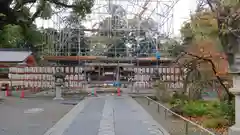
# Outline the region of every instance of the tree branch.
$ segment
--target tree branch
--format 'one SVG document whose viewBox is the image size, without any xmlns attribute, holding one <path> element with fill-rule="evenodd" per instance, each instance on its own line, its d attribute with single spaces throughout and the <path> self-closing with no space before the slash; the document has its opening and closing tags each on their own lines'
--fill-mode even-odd
<svg viewBox="0 0 240 135">
<path fill-rule="evenodd" d="M 31 3 L 35 3 L 38 1 L 36 0 L 20 0 L 22 1 L 17 1 L 17 2 L 14 8 L 12 9 L 15 11 L 16 11 L 21 8 L 26 4 Z"/>
<path fill-rule="evenodd" d="M 207 4 L 208 4 L 212 12 L 216 12 L 215 11 L 212 4 L 211 0 L 207 0 Z"/>
<path fill-rule="evenodd" d="M 193 54 L 185 51 L 183 51 L 177 58 L 174 62 L 176 64 L 180 65 L 180 63 L 178 62 L 180 59 L 181 58 L 185 55 L 192 56 L 190 57 L 196 58 L 186 63 L 185 62 L 183 66 L 186 67 L 184 66 L 188 65 L 194 61 L 200 60 L 209 62 L 211 64 L 212 70 L 214 73 L 217 79 L 220 84 L 224 89 L 225 93 L 226 92 L 228 96 L 228 101 L 231 101 L 233 99 L 233 95 L 229 92 L 227 87 L 224 84 L 222 79 L 218 74 L 217 76 L 217 72 L 216 67 L 213 61 L 209 58 L 207 58 L 196 55 Z M 181 72 L 183 73 L 182 70 Z"/>
<path fill-rule="evenodd" d="M 57 5 L 68 8 L 77 8 L 77 6 L 75 5 L 70 5 L 63 3 L 58 0 L 46 0 L 48 1 L 55 4 L 56 5 Z"/>
<path fill-rule="evenodd" d="M 35 12 L 30 19 L 31 20 L 27 23 L 30 24 L 33 22 L 34 22 L 34 21 L 40 14 L 44 8 L 46 3 L 46 1 L 41 1 L 44 2 L 40 4 L 37 8 Z"/>
<path fill-rule="evenodd" d="M 217 75 L 217 72 L 216 67 L 212 60 L 207 58 L 202 57 L 186 52 L 184 52 L 185 54 L 196 58 L 197 59 L 206 61 L 210 63 L 212 68 L 212 70 L 214 73 L 217 79 L 221 85 L 224 89 L 225 91 L 228 95 L 228 99 L 230 102 L 233 98 L 232 94 L 228 91 L 228 88 L 224 85 L 223 81 L 219 75 Z"/>
<path fill-rule="evenodd" d="M 58 1 L 60 0 L 44 0 L 42 4 L 38 7 L 37 7 L 36 11 L 32 16 L 30 19 L 31 20 L 27 23 L 32 23 L 40 14 L 41 12 L 44 8 L 47 1 L 56 5 L 57 5 L 67 8 L 76 8 L 79 6 L 75 5 L 70 5 L 60 2 Z M 35 1 L 33 0 L 27 0 L 30 1 Z"/>
</svg>

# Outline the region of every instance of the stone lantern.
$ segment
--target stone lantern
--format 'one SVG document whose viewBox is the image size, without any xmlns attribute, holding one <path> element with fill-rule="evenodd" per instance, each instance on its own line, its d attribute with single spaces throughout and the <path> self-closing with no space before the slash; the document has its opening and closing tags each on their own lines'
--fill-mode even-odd
<svg viewBox="0 0 240 135">
<path fill-rule="evenodd" d="M 231 54 L 228 59 L 229 63 L 229 73 L 232 74 L 233 80 L 233 87 L 229 89 L 230 92 L 235 95 L 235 125 L 229 128 L 229 135 L 240 135 L 240 52 L 237 52 L 233 55 Z"/>
<path fill-rule="evenodd" d="M 153 74 L 151 76 L 152 81 L 154 81 L 154 82 L 158 80 L 162 80 L 162 78 L 157 69 L 155 70 L 154 70 Z"/>
<path fill-rule="evenodd" d="M 56 89 L 54 90 L 56 90 L 55 95 L 56 93 L 54 100 L 63 100 L 62 95 L 62 86 L 64 85 L 65 79 L 65 75 L 66 77 L 65 73 L 61 72 L 60 69 L 57 69 L 55 75 L 54 73 L 55 81 L 55 85 Z"/>
</svg>

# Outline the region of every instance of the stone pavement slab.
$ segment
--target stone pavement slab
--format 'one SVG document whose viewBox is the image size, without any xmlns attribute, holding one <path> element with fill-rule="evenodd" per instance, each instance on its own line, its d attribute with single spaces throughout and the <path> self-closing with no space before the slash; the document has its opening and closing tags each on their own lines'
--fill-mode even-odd
<svg viewBox="0 0 240 135">
<path fill-rule="evenodd" d="M 98 133 L 99 125 L 100 121 L 102 117 L 102 109 L 104 105 L 105 101 L 105 100 L 101 98 L 97 98 L 89 101 L 89 103 L 83 108 L 85 109 L 81 111 L 69 126 L 69 128 L 67 128 L 63 134 L 66 135 L 76 135 L 76 133 L 86 135 L 95 135 Z"/>
<path fill-rule="evenodd" d="M 25 99 L 27 98 L 22 99 L 13 97 L 5 97 L 3 101 L 4 102 L 0 102 L 0 135 L 41 135 L 43 134 L 66 114 L 75 106 L 72 105 L 64 105 L 51 99 L 39 99 L 41 98 L 35 99 Z"/>
<path fill-rule="evenodd" d="M 69 112 L 63 120 L 61 120 L 51 129 L 45 135 L 105 135 L 169 135 L 169 133 L 163 129 L 163 127 L 156 122 L 137 102 L 130 97 L 125 95 L 120 97 L 114 96 L 107 96 L 91 97 L 87 98 L 78 104 L 74 109 Z M 71 121 L 67 119 L 71 119 Z"/>
</svg>

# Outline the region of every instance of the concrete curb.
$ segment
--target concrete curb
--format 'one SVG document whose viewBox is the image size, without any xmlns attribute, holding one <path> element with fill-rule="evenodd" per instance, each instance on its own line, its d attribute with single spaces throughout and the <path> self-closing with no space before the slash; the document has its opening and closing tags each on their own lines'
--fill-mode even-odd
<svg viewBox="0 0 240 135">
<path fill-rule="evenodd" d="M 45 131 L 44 135 L 63 135 L 64 132 L 70 125 L 77 116 L 84 108 L 88 101 L 87 99 L 84 99 L 81 101 L 73 108 L 64 116 L 51 128 L 46 132 Z"/>
</svg>

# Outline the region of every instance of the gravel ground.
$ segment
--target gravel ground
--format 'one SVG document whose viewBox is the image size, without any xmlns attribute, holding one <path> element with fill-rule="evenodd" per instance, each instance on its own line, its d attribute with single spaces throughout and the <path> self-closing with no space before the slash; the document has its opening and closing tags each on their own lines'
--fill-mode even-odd
<svg viewBox="0 0 240 135">
<path fill-rule="evenodd" d="M 42 99 L 38 98 L 25 98 L 23 99 L 11 97 L 6 97 L 4 101 L 0 103 L 0 135 L 41 135 L 45 133 L 48 128 L 50 128 L 70 110 L 70 109 L 75 106 L 73 105 L 80 101 L 80 99 L 76 99 L 72 100 L 71 99 L 67 99 L 64 101 L 53 101 L 52 98 L 46 98 Z"/>
</svg>

